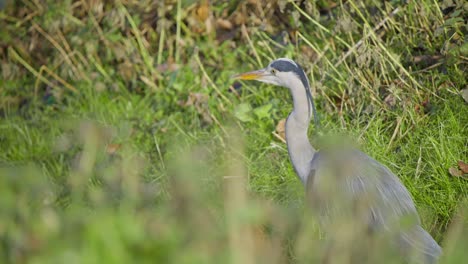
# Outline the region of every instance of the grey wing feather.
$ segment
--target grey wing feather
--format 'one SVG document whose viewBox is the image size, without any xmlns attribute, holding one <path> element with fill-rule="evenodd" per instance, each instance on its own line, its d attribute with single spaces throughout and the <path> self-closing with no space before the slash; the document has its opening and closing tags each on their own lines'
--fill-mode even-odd
<svg viewBox="0 0 468 264">
<path fill-rule="evenodd" d="M 408 230 L 402 230 L 397 231 L 400 240 L 399 244 L 414 251 L 418 251 L 418 255 L 424 255 L 428 261 L 435 260 L 441 253 L 441 249 L 433 239 L 420 225 L 420 221 L 417 211 L 410 194 L 398 177 L 391 172 L 388 168 L 360 151 L 352 150 L 348 151 L 339 151 L 339 154 L 318 152 L 311 162 L 311 172 L 313 172 L 307 180 L 307 192 L 313 201 L 314 207 L 319 208 L 323 214 L 332 213 L 333 202 L 328 201 L 333 198 L 353 201 L 356 197 L 363 196 L 372 201 L 368 203 L 367 221 L 371 229 L 395 230 L 395 225 L 405 217 L 412 217 L 414 221 L 414 227 Z M 325 198 L 319 196 L 328 190 L 332 194 L 325 194 Z M 328 178 L 334 179 L 331 184 Z M 317 201 L 324 203 L 317 205 Z"/>
<path fill-rule="evenodd" d="M 423 229 L 419 224 L 410 229 L 400 232 L 399 237 L 399 242 L 400 248 L 407 251 L 406 254 L 413 258 L 412 262 L 421 263 L 437 263 L 438 258 L 442 253 L 442 249 L 427 231 Z"/>
<path fill-rule="evenodd" d="M 346 199 L 362 195 L 372 195 L 373 204 L 379 207 L 375 209 L 377 221 L 383 224 L 385 219 L 406 215 L 417 214 L 415 206 L 409 193 L 399 179 L 384 166 L 360 151 L 353 150 L 346 152 L 342 152 L 338 154 L 327 152 L 318 152 L 314 157 L 311 163 L 311 171 L 315 172 L 307 179 L 308 185 L 308 192 L 315 192 L 324 193 L 324 186 L 332 185 L 337 192 L 332 193 L 335 198 L 337 194 L 341 195 Z M 386 211 L 379 213 L 377 209 Z"/>
<path fill-rule="evenodd" d="M 364 169 L 357 175 L 354 176 L 362 181 L 368 180 L 369 178 L 373 179 L 367 182 L 375 184 L 376 197 L 380 206 L 387 210 L 383 216 L 394 218 L 400 218 L 407 215 L 413 215 L 419 225 L 420 222 L 414 202 L 410 194 L 398 177 L 394 174 L 385 166 L 358 150 L 359 156 L 363 161 L 360 167 Z M 371 186 L 362 185 L 363 188 L 370 188 Z M 385 219 L 381 219 L 382 223 L 384 223 Z"/>
</svg>

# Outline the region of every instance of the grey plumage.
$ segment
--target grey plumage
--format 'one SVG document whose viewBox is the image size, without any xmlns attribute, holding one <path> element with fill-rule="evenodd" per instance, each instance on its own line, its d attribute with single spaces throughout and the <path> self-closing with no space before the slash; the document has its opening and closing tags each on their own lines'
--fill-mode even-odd
<svg viewBox="0 0 468 264">
<path fill-rule="evenodd" d="M 327 225 L 343 216 L 353 216 L 356 220 L 360 221 L 372 231 L 378 231 L 383 230 L 390 233 L 394 236 L 401 251 L 416 263 L 435 263 L 442 252 L 439 246 L 427 231 L 423 229 L 415 206 L 409 193 L 399 179 L 385 166 L 358 150 L 348 150 L 344 152 L 340 150 L 327 153 L 321 151 L 316 153 L 312 162 L 311 171 L 307 180 L 306 188 L 308 202 L 322 216 L 321 222 L 327 222 L 321 226 Z M 364 208 L 356 209 L 356 204 L 364 204 Z M 406 226 L 400 226 L 405 220 L 409 222 Z"/>
<path fill-rule="evenodd" d="M 390 171 L 387 167 L 360 151 L 341 146 L 325 150 L 317 151 L 310 144 L 307 133 L 312 114 L 318 126 L 318 120 L 311 94 L 309 82 L 302 68 L 295 62 L 289 59 L 282 58 L 271 62 L 266 68 L 259 70 L 238 75 L 234 78 L 248 80 L 258 80 L 263 82 L 286 87 L 291 91 L 294 107 L 286 122 L 286 138 L 289 156 L 296 172 L 306 189 L 308 205 L 319 215 L 319 220 L 326 231 L 335 232 L 334 228 L 338 226 L 344 217 L 352 217 L 354 221 L 363 225 L 366 234 L 379 233 L 387 234 L 392 237 L 391 241 L 400 251 L 406 260 L 413 263 L 436 263 L 443 251 L 428 232 L 422 228 L 416 208 L 410 194 L 397 176 Z M 410 218 L 409 224 L 403 223 Z"/>
</svg>

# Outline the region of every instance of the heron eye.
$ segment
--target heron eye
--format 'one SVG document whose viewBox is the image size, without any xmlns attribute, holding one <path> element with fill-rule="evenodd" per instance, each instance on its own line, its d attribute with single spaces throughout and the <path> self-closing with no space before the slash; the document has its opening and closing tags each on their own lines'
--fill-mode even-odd
<svg viewBox="0 0 468 264">
<path fill-rule="evenodd" d="M 276 69 L 271 69 L 271 73 L 274 75 L 276 75 L 277 71 Z"/>
</svg>

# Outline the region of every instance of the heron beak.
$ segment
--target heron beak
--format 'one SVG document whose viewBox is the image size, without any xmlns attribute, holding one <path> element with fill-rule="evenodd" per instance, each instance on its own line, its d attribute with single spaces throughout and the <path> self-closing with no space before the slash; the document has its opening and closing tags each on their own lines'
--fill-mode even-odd
<svg viewBox="0 0 468 264">
<path fill-rule="evenodd" d="M 243 80 L 258 80 L 267 75 L 267 71 L 264 69 L 260 69 L 262 70 L 258 70 L 244 73 L 234 75 L 230 78 L 236 79 Z"/>
</svg>

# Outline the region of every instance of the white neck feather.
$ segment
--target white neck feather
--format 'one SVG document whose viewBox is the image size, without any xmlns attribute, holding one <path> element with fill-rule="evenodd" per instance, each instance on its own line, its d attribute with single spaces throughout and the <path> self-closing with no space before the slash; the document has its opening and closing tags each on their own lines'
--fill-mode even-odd
<svg viewBox="0 0 468 264">
<path fill-rule="evenodd" d="M 311 162 L 316 151 L 312 146 L 308 138 L 308 129 L 312 114 L 312 110 L 309 104 L 304 86 L 300 80 L 296 78 L 290 78 L 291 83 L 286 84 L 291 91 L 294 107 L 287 120 L 286 125 L 286 139 L 290 158 L 296 172 L 304 185 L 307 183 L 307 179 L 311 168 Z"/>
</svg>

